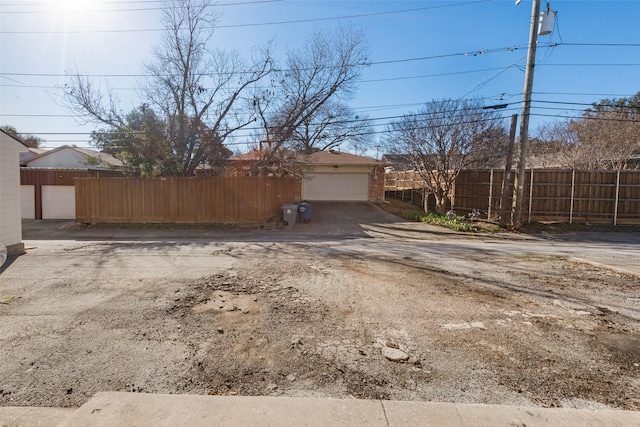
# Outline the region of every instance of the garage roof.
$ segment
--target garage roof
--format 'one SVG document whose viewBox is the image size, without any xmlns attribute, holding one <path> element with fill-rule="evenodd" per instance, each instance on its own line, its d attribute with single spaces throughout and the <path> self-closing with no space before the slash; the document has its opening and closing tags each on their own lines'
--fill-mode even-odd
<svg viewBox="0 0 640 427">
<path fill-rule="evenodd" d="M 382 163 L 373 158 L 364 156 L 360 156 L 348 153 L 331 150 L 329 151 L 320 151 L 307 155 L 301 155 L 297 163 L 303 164 L 326 165 L 361 165 L 374 166 Z"/>
</svg>

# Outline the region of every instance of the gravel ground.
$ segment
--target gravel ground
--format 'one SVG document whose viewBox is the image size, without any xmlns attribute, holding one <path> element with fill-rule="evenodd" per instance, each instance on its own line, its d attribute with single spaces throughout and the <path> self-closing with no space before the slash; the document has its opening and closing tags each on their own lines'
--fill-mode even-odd
<svg viewBox="0 0 640 427">
<path fill-rule="evenodd" d="M 33 245 L 0 275 L 0 406 L 77 407 L 99 391 L 236 395 L 272 395 L 467 402 L 555 407 L 640 409 L 640 279 L 553 255 L 508 255 L 482 252 L 449 254 L 436 264 L 431 257 L 388 251 L 381 245 L 376 255 L 378 239 L 350 240 L 349 245 L 367 249 L 343 251 L 341 242 L 98 242 L 42 241 Z"/>
</svg>

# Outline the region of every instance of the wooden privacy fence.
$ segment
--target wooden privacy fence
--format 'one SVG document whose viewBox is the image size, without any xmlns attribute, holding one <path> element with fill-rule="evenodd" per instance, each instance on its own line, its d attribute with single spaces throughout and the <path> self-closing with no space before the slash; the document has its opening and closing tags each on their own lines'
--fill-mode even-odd
<svg viewBox="0 0 640 427">
<path fill-rule="evenodd" d="M 559 221 L 608 224 L 640 224 L 640 171 L 576 170 L 551 170 L 533 169 L 526 171 L 524 187 L 523 210 L 523 219 L 530 221 Z M 497 219 L 499 215 L 502 182 L 504 170 L 465 170 L 456 179 L 452 203 L 456 213 L 461 214 L 468 213 L 475 209 L 479 210 L 484 218 Z M 396 187 L 389 185 L 384 189 L 388 192 L 398 191 L 399 187 L 412 189 L 416 186 L 409 186 L 401 179 L 390 177 L 384 182 L 393 184 L 395 179 L 402 184 Z M 507 206 L 511 208 L 515 171 L 511 171 L 507 189 Z M 418 176 L 416 182 L 422 182 Z"/>
<path fill-rule="evenodd" d="M 396 171 L 385 174 L 385 198 L 388 197 L 418 205 L 423 206 L 425 205 L 424 199 L 427 198 L 427 210 L 435 210 L 435 200 L 433 197 L 429 198 L 428 193 L 424 187 L 424 181 L 416 171 Z"/>
<path fill-rule="evenodd" d="M 76 202 L 76 218 L 77 222 L 152 223 L 260 223 L 281 213 L 282 204 L 292 203 L 301 196 L 301 180 L 294 178 L 260 177 L 199 177 L 197 178 L 79 178 L 75 180 Z"/>
</svg>

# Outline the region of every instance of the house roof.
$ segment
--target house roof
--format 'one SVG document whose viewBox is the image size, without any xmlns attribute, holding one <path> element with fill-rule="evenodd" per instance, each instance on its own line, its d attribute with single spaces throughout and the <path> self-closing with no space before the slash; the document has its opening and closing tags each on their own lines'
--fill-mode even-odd
<svg viewBox="0 0 640 427">
<path fill-rule="evenodd" d="M 414 168 L 411 156 L 410 154 L 405 154 L 390 153 L 382 155 L 382 159 L 385 161 L 385 165 L 389 167 L 389 170 L 396 170 L 400 171 L 407 170 L 413 170 Z"/>
<path fill-rule="evenodd" d="M 411 156 L 408 154 L 383 154 L 382 158 L 391 163 L 402 164 L 407 164 L 411 163 Z"/>
<path fill-rule="evenodd" d="M 370 157 L 356 155 L 348 153 L 333 150 L 325 151 L 318 151 L 311 154 L 296 153 L 285 150 L 285 155 L 295 160 L 295 163 L 305 165 L 332 165 L 371 166 L 385 163 Z M 265 152 L 257 149 L 229 158 L 229 163 L 238 162 L 248 162 L 261 160 L 264 156 Z"/>
<path fill-rule="evenodd" d="M 333 150 L 327 151 L 320 151 L 307 155 L 299 155 L 298 163 L 303 164 L 326 165 L 361 165 L 372 166 L 381 164 L 381 162 L 371 157 L 361 156 Z"/>
<path fill-rule="evenodd" d="M 16 143 L 17 143 L 23 146 L 26 149 L 24 150 L 25 152 L 27 147 L 28 148 L 21 140 L 15 137 L 1 129 L 0 128 L 0 132 L 6 136 L 10 138 Z"/>
<path fill-rule="evenodd" d="M 48 150 L 46 150 L 39 148 L 28 147 L 28 152 L 32 153 L 36 155 L 38 155 L 42 154 L 47 151 Z"/>
<path fill-rule="evenodd" d="M 38 148 L 28 147 L 26 151 L 21 151 L 20 154 L 20 163 L 24 163 L 27 160 L 41 154 L 45 152 L 46 150 Z"/>
<path fill-rule="evenodd" d="M 251 151 L 229 158 L 229 161 L 234 162 L 246 162 L 262 160 L 266 154 L 270 152 L 267 150 L 252 149 Z M 279 156 L 282 157 L 292 158 L 295 154 L 292 150 L 284 149 L 279 152 Z"/>
<path fill-rule="evenodd" d="M 37 155 L 26 160 L 23 163 L 27 164 L 33 161 L 63 150 L 72 150 L 86 157 L 93 157 L 97 158 L 100 162 L 108 165 L 114 167 L 118 167 L 122 166 L 122 161 L 118 159 L 107 153 L 104 153 L 88 149 L 70 146 L 62 146 L 52 150 L 47 150 L 38 155 Z"/>
<path fill-rule="evenodd" d="M 245 153 L 243 153 L 232 157 L 228 159 L 231 161 L 247 161 L 260 160 L 264 153 L 256 149 L 255 149 Z"/>
</svg>

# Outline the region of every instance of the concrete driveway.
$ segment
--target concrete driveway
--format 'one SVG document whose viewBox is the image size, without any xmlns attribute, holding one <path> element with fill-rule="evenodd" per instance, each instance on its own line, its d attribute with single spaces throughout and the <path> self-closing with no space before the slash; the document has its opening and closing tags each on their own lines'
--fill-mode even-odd
<svg viewBox="0 0 640 427">
<path fill-rule="evenodd" d="M 319 236 L 337 236 L 364 237 L 368 236 L 367 231 L 369 226 L 373 225 L 396 224 L 404 221 L 403 219 L 388 213 L 372 203 L 364 202 L 312 202 L 312 218 L 310 222 L 306 223 L 299 222 L 289 230 L 297 234 L 301 233 Z"/>
</svg>

